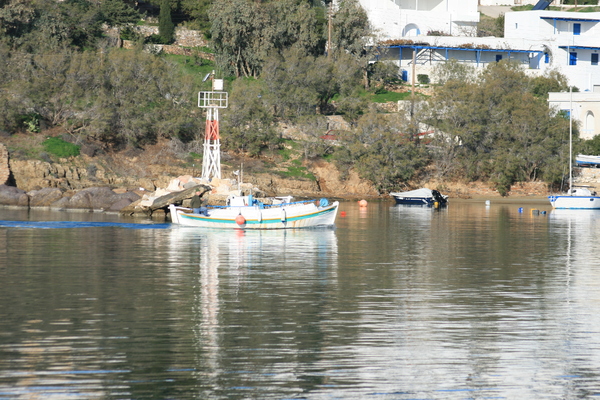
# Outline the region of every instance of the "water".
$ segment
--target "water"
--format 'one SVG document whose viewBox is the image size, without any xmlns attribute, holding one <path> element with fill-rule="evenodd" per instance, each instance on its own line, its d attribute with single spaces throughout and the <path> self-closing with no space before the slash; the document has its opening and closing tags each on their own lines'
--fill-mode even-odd
<svg viewBox="0 0 600 400">
<path fill-rule="evenodd" d="M 371 202 L 365 210 L 350 201 L 342 204 L 336 229 L 255 232 L 200 230 L 103 214 L 46 212 L 0 209 L 0 399 L 499 399 L 573 399 L 600 396 L 600 211 L 551 211 L 545 203 L 495 203 L 456 200 L 445 210 Z M 531 208 L 549 212 L 533 216 Z"/>
</svg>

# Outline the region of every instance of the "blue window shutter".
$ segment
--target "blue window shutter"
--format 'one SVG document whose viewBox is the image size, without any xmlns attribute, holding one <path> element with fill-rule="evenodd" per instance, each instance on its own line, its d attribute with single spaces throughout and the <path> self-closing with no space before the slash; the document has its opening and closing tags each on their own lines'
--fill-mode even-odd
<svg viewBox="0 0 600 400">
<path fill-rule="evenodd" d="M 574 23 L 573 26 L 573 34 L 576 35 L 580 35 L 581 31 L 581 24 L 579 23 Z"/>
<path fill-rule="evenodd" d="M 546 64 L 550 62 L 550 57 L 549 53 L 544 53 L 544 61 Z"/>
<path fill-rule="evenodd" d="M 599 57 L 600 56 L 596 53 L 592 53 L 591 56 L 591 64 L 594 65 L 598 65 Z"/>
<path fill-rule="evenodd" d="M 570 52 L 569 57 L 569 65 L 577 65 L 577 53 L 575 52 Z"/>
<path fill-rule="evenodd" d="M 496 57 L 496 62 L 498 62 L 502 60 L 503 56 L 499 54 L 497 54 Z"/>
</svg>

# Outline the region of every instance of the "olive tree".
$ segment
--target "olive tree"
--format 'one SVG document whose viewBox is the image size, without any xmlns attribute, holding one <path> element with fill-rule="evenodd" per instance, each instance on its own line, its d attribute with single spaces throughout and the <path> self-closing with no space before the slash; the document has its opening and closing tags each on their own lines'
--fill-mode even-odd
<svg viewBox="0 0 600 400">
<path fill-rule="evenodd" d="M 222 142 L 225 149 L 257 157 L 264 149 L 275 149 L 278 145 L 280 140 L 274 128 L 274 118 L 269 103 L 264 95 L 266 91 L 261 82 L 248 78 L 246 79 L 238 79 L 233 82 L 230 98 L 230 105 L 228 109 L 224 110 Z"/>
<path fill-rule="evenodd" d="M 471 80 L 448 78 L 429 101 L 428 122 L 436 128 L 437 134 L 432 145 L 432 155 L 441 175 L 455 177 L 461 176 L 469 180 L 488 180 L 494 183 L 500 194 L 506 195 L 514 182 L 542 179 L 556 180 L 555 165 L 561 161 L 568 129 L 565 119 L 549 111 L 545 98 L 536 97 L 535 86 L 518 64 L 509 62 L 493 63 Z M 445 75 L 452 76 L 451 70 Z"/>
<path fill-rule="evenodd" d="M 355 128 L 346 132 L 342 132 L 339 138 L 340 144 L 335 150 L 334 159 L 337 166 L 342 173 L 342 177 L 347 176 L 347 172 L 353 167 L 362 178 L 372 181 L 380 192 L 386 192 L 391 190 L 415 177 L 418 173 L 428 162 L 426 150 L 422 143 L 412 135 L 406 133 L 410 121 L 402 114 L 382 114 L 372 109 L 358 120 Z"/>
<path fill-rule="evenodd" d="M 317 12 L 305 3 L 292 0 L 283 0 L 275 2 L 258 3 L 248 0 L 233 0 L 221 2 L 214 2 L 209 11 L 212 41 L 216 51 L 218 63 L 227 71 L 238 77 L 258 77 L 262 69 L 264 61 L 268 55 L 274 52 L 280 52 L 291 47 L 297 48 L 308 54 L 318 54 L 323 43 Z"/>
</svg>

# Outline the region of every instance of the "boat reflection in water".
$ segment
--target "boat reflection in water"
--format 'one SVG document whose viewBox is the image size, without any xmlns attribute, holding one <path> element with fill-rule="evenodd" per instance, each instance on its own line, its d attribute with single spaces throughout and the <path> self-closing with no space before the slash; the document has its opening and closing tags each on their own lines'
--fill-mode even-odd
<svg viewBox="0 0 600 400">
<path fill-rule="evenodd" d="M 562 325 L 573 331 L 586 332 L 597 332 L 600 328 L 600 315 L 597 311 L 600 300 L 600 261 L 590 259 L 591 255 L 600 253 L 600 210 L 586 210 L 554 209 L 549 215 L 550 234 L 557 238 L 556 252 L 564 258 L 563 294 L 565 298 L 564 302 L 569 311 L 565 314 L 569 316 L 563 321 Z M 596 346 L 586 346 L 579 343 L 576 335 L 568 341 L 571 348 L 586 348 L 586 356 L 591 360 L 600 360 L 600 349 Z"/>
<path fill-rule="evenodd" d="M 293 297 L 300 295 L 312 300 L 311 292 L 320 284 L 328 286 L 337 281 L 338 251 L 336 232 L 333 228 L 279 230 L 216 230 L 180 227 L 172 230 L 171 243 L 173 251 L 194 247 L 199 258 L 199 268 L 192 306 L 193 324 L 198 369 L 194 372 L 205 390 L 204 395 L 210 396 L 209 390 L 219 386 L 219 377 L 229 367 L 222 365 L 222 352 L 235 346 L 228 342 L 236 329 L 246 323 L 262 325 L 265 329 L 264 338 L 271 334 L 268 319 L 273 312 L 271 308 L 273 296 L 277 296 L 280 302 L 298 302 Z M 305 294 L 294 293 L 299 281 L 310 282 Z M 253 337 L 252 331 L 244 331 L 244 338 Z M 239 316 L 238 320 L 227 320 L 232 313 Z M 274 292 L 265 291 L 265 287 L 272 287 Z M 237 339 L 236 347 L 245 340 Z"/>
<path fill-rule="evenodd" d="M 572 251 L 585 252 L 589 252 L 600 248 L 600 210 L 570 209 L 553 209 L 549 215 L 549 220 L 552 224 L 555 235 L 565 236 L 566 240 L 565 243 L 570 246 Z"/>
</svg>

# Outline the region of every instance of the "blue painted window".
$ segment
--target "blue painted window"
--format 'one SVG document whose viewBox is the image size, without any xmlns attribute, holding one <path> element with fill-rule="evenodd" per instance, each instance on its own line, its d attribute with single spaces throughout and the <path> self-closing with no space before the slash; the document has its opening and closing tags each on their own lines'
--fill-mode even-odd
<svg viewBox="0 0 600 400">
<path fill-rule="evenodd" d="M 577 65 L 577 53 L 575 52 L 570 52 L 569 57 L 569 65 Z"/>
<path fill-rule="evenodd" d="M 576 35 L 580 35 L 581 33 L 581 24 L 579 23 L 574 23 L 573 26 L 573 34 Z"/>
<path fill-rule="evenodd" d="M 494 57 L 496 58 L 496 62 L 498 62 L 502 60 L 503 56 L 499 54 L 498 54 Z"/>
<path fill-rule="evenodd" d="M 547 65 L 550 61 L 550 57 L 549 53 L 544 53 L 544 61 Z"/>
<path fill-rule="evenodd" d="M 600 56 L 596 53 L 592 53 L 591 56 L 591 64 L 594 65 L 598 65 L 599 57 Z"/>
</svg>

